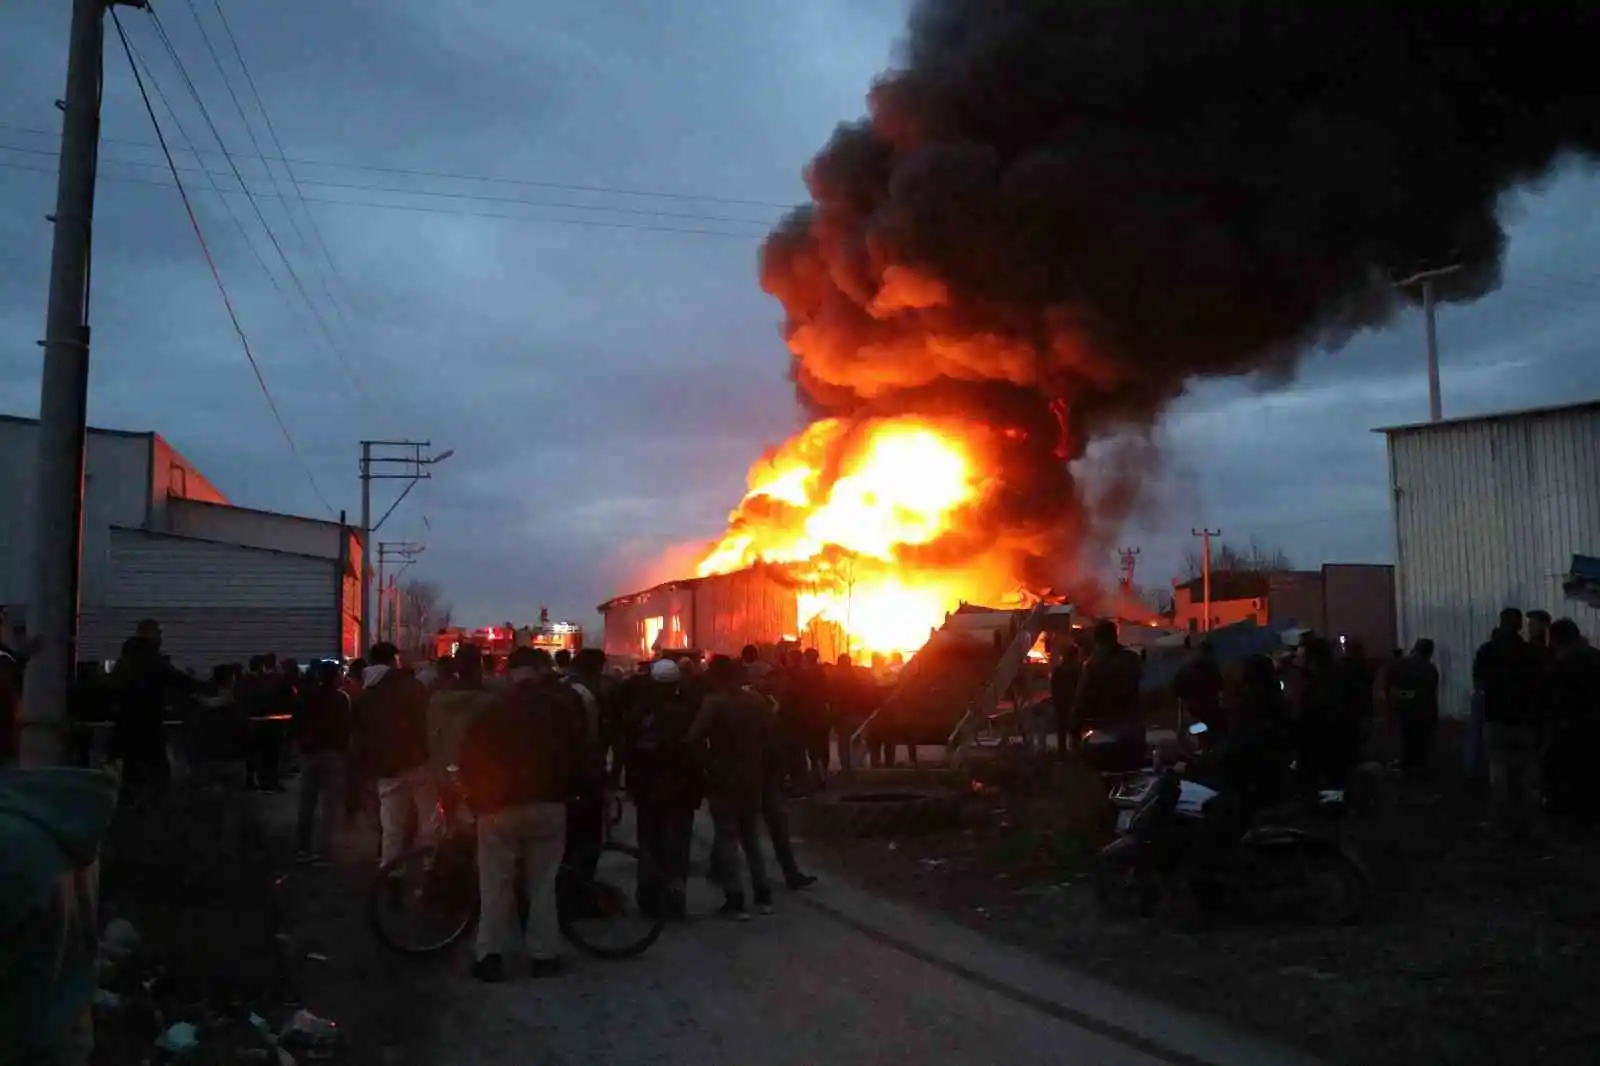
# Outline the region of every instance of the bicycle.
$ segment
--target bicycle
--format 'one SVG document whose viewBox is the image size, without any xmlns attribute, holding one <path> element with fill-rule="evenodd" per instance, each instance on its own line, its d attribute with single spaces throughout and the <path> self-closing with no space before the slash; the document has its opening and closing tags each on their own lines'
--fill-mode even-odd
<svg viewBox="0 0 1600 1066">
<path fill-rule="evenodd" d="M 443 832 L 437 844 L 414 849 L 381 868 L 367 896 L 368 923 L 379 940 L 397 953 L 418 958 L 440 953 L 460 940 L 478 917 L 480 904 L 476 852 L 476 821 L 455 778 L 453 765 L 438 786 Z M 582 875 L 574 889 L 570 877 L 579 871 L 564 861 L 560 872 L 568 877 L 569 890 L 558 894 L 558 923 L 563 936 L 582 952 L 599 958 L 622 959 L 640 955 L 658 940 L 666 921 L 658 909 L 647 912 L 638 905 L 641 886 L 650 882 L 649 860 L 635 846 L 612 839 L 612 830 L 623 820 L 622 798 L 615 796 L 603 829 L 602 843 L 593 877 Z"/>
</svg>

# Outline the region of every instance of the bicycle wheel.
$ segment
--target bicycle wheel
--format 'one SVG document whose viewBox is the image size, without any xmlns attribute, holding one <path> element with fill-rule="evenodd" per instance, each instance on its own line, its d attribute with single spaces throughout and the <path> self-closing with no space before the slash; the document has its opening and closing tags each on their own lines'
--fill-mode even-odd
<svg viewBox="0 0 1600 1066">
<path fill-rule="evenodd" d="M 374 933 L 387 947 L 405 955 L 424 956 L 440 952 L 460 939 L 478 915 L 479 902 L 474 841 L 469 837 L 453 837 L 440 846 L 416 849 L 380 869 L 368 895 L 368 920 Z"/>
<path fill-rule="evenodd" d="M 604 846 L 598 859 L 594 878 L 568 892 L 558 908 L 558 920 L 564 936 L 583 952 L 602 958 L 617 959 L 637 956 L 649 948 L 659 937 L 664 926 L 664 918 L 659 907 L 648 909 L 641 905 L 641 889 L 659 883 L 659 878 L 652 878 L 650 860 L 632 845 L 610 842 Z"/>
</svg>

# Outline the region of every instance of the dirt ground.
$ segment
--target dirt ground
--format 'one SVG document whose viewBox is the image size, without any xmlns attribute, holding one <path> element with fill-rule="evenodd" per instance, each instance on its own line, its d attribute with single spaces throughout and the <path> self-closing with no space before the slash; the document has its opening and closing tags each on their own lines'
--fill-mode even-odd
<svg viewBox="0 0 1600 1066">
<path fill-rule="evenodd" d="M 234 791 L 202 802 L 177 788 L 159 813 L 143 825 L 121 817 L 103 856 L 101 883 L 102 924 L 124 918 L 141 934 L 135 955 L 105 970 L 100 984 L 119 998 L 115 1005 L 97 1008 L 95 1063 L 116 1066 L 174 1058 L 156 1050 L 155 1039 L 173 1022 L 190 1022 L 199 1028 L 199 1048 L 180 1056 L 186 1066 L 238 1063 L 246 1049 L 267 1047 L 264 1032 L 276 1033 L 302 1007 L 336 1024 L 339 1036 L 332 1049 L 296 1049 L 297 1061 L 326 1061 L 363 1066 L 395 1066 L 406 1061 L 405 1048 L 430 1021 L 426 970 L 397 963 L 368 933 L 363 906 L 372 863 L 370 842 L 359 829 L 346 834 L 339 861 L 327 870 L 293 866 L 294 784 L 283 794 L 257 795 Z"/>
<path fill-rule="evenodd" d="M 1349 837 L 1378 882 L 1370 912 L 1356 927 L 1318 928 L 1232 924 L 1184 935 L 1151 922 L 1117 923 L 1099 913 L 1086 875 L 1103 833 L 1085 798 L 1099 793 L 1081 774 L 1056 767 L 1041 780 L 1015 780 L 973 793 L 963 829 L 895 840 L 827 837 L 808 831 L 805 840 L 844 875 L 878 891 L 938 909 L 968 925 L 1133 990 L 1221 1017 L 1300 1046 L 1332 1064 L 1471 1066 L 1525 1062 L 1547 1065 L 1600 1062 L 1600 1014 L 1587 1006 L 1600 977 L 1600 844 L 1557 838 L 1545 847 L 1508 855 L 1488 839 L 1483 805 L 1450 773 L 1425 792 L 1395 790 L 1381 814 L 1349 822 Z M 1443 751 L 1440 767 L 1459 766 Z"/>
</svg>

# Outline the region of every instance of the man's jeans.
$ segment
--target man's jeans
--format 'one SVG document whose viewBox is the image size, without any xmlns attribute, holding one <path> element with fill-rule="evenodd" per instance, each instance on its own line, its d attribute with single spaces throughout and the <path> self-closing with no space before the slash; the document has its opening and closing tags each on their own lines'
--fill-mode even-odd
<svg viewBox="0 0 1600 1066">
<path fill-rule="evenodd" d="M 663 889 L 681 898 L 685 892 L 689 868 L 695 808 L 682 801 L 647 801 L 636 806 L 636 821 L 638 840 L 647 860 L 641 867 L 639 888 L 643 902 L 651 904 L 661 901 Z"/>
<path fill-rule="evenodd" d="M 1539 746 L 1536 731 L 1527 727 L 1488 723 L 1485 732 L 1488 752 L 1493 811 L 1497 829 L 1509 838 L 1520 838 L 1538 826 L 1540 801 L 1538 791 Z"/>
<path fill-rule="evenodd" d="M 555 888 L 566 836 L 567 814 L 565 803 L 535 803 L 508 807 L 477 818 L 477 851 L 481 912 L 477 935 L 477 957 L 481 959 L 495 953 L 508 960 L 523 946 L 528 957 L 535 960 L 551 960 L 561 956 L 561 941 Z M 519 937 L 519 909 L 516 879 L 519 863 L 529 908 L 526 928 Z"/>
<path fill-rule="evenodd" d="M 412 842 L 415 847 L 428 847 L 438 842 L 443 827 L 437 794 L 429 767 L 424 765 L 407 771 L 399 776 L 379 779 L 377 786 L 381 842 L 380 866 L 386 866 L 402 857 L 407 850 L 406 831 L 413 812 L 416 820 L 416 839 Z"/>
<path fill-rule="evenodd" d="M 787 882 L 792 884 L 800 879 L 802 875 L 795 858 L 790 834 L 788 814 L 781 782 L 776 774 L 770 772 L 765 779 L 761 800 L 763 820 L 773 847 L 774 854 Z"/>
<path fill-rule="evenodd" d="M 749 871 L 752 892 L 757 899 L 763 899 L 770 894 L 760 837 L 760 826 L 762 807 L 759 792 L 750 794 L 726 793 L 711 795 L 709 804 L 714 826 L 711 866 L 713 879 L 720 884 L 729 898 L 735 900 L 744 898 L 743 880 L 738 861 L 741 850 Z"/>
<path fill-rule="evenodd" d="M 347 758 L 341 750 L 308 751 L 304 755 L 304 772 L 300 782 L 297 834 L 297 844 L 300 851 L 313 851 L 326 855 L 331 845 L 333 833 L 345 805 L 347 773 Z"/>
</svg>

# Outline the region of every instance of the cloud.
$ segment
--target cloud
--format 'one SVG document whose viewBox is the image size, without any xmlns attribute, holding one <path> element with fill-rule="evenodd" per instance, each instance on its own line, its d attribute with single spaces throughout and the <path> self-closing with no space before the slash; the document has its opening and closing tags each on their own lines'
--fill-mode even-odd
<svg viewBox="0 0 1600 1066">
<path fill-rule="evenodd" d="M 272 5 L 228 5 L 230 20 L 290 157 L 337 165 L 295 164 L 308 205 L 282 176 L 270 184 L 184 4 L 158 5 L 174 43 L 300 278 L 291 279 L 243 196 L 218 196 L 203 173 L 185 172 L 208 244 L 305 462 L 335 507 L 358 514 L 357 443 L 362 437 L 420 437 L 457 453 L 397 510 L 381 535 L 429 542 L 415 573 L 441 581 L 465 623 L 531 618 L 538 607 L 586 619 L 601 600 L 689 565 L 682 548 L 716 536 L 759 451 L 797 426 L 777 308 L 757 287 L 755 253 L 764 227 L 804 194 L 799 171 L 839 121 L 855 117 L 903 26 L 903 5 L 710 0 L 624 5 L 283 0 Z M 322 510 L 269 415 L 174 190 L 137 182 L 162 181 L 161 158 L 113 35 L 108 41 L 104 153 L 97 213 L 91 418 L 99 424 L 160 431 L 240 504 L 314 514 Z M 1140 580 L 1164 581 L 1201 521 L 1284 545 L 1302 562 L 1385 556 L 1388 542 L 1382 442 L 1369 428 L 1425 416 L 1421 326 L 1416 314 L 1307 361 L 1293 387 L 1265 391 L 1250 381 L 1195 388 L 1166 421 L 1156 520 L 1127 533 L 1144 544 Z M 1504 288 L 1475 305 L 1440 309 L 1446 409 L 1452 413 L 1580 398 L 1600 391 L 1600 365 L 1588 347 L 1600 317 L 1600 221 L 1586 207 L 1600 190 L 1588 172 L 1571 168 L 1517 202 Z M 50 168 L 69 14 L 64 5 L 19 4 L 0 41 L 0 410 L 34 412 L 54 188 Z M 191 139 L 209 135 L 144 13 L 124 8 L 119 14 Z M 355 372 L 358 388 L 298 292 L 302 284 Z M 511 177 L 544 185 L 447 179 L 397 170 Z M 251 100 L 221 36 L 215 36 L 242 100 Z M 626 195 L 597 189 L 649 190 L 711 199 Z M 211 153 L 204 163 L 227 176 L 227 160 Z"/>
</svg>

